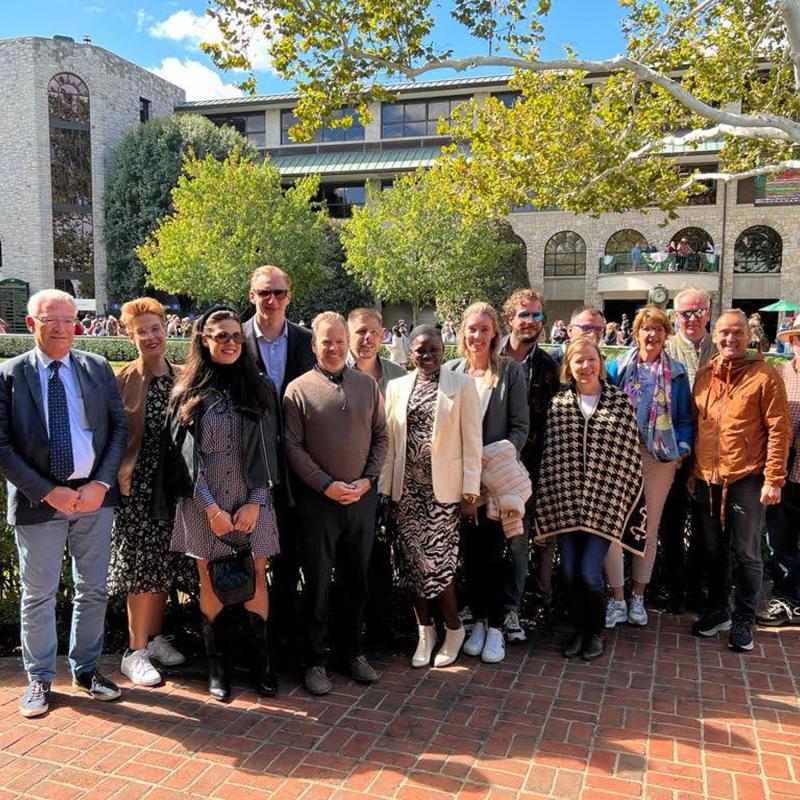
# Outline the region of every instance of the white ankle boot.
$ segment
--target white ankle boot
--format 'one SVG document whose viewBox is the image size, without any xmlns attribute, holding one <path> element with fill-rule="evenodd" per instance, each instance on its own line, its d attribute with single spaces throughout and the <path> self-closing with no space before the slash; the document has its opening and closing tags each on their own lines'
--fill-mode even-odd
<svg viewBox="0 0 800 800">
<path fill-rule="evenodd" d="M 456 659 L 459 653 L 465 638 L 465 631 L 463 625 L 453 631 L 445 626 L 445 639 L 443 644 L 437 653 L 434 659 L 434 667 L 443 667 L 451 665 Z"/>
<path fill-rule="evenodd" d="M 418 625 L 418 633 L 419 637 L 417 646 L 412 658 L 412 667 L 419 668 L 429 666 L 434 645 L 436 641 L 436 633 L 434 625 Z"/>
</svg>

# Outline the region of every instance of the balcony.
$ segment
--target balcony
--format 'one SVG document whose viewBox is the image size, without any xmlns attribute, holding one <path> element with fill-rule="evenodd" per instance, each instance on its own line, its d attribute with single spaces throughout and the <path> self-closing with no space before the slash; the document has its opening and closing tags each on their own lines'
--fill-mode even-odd
<svg viewBox="0 0 800 800">
<path fill-rule="evenodd" d="M 643 254 L 635 264 L 629 253 L 602 257 L 599 264 L 598 292 L 608 299 L 626 299 L 646 297 L 648 292 L 657 285 L 665 287 L 672 296 L 682 289 L 693 288 L 712 293 L 719 291 L 719 256 L 699 253 L 693 253 L 683 257 L 664 253 Z"/>
<path fill-rule="evenodd" d="M 719 256 L 714 254 L 696 253 L 691 253 L 684 256 L 657 252 L 658 253 L 642 253 L 636 263 L 630 254 L 605 255 L 599 259 L 599 274 L 642 272 L 671 273 L 681 272 L 700 273 L 719 273 Z"/>
</svg>

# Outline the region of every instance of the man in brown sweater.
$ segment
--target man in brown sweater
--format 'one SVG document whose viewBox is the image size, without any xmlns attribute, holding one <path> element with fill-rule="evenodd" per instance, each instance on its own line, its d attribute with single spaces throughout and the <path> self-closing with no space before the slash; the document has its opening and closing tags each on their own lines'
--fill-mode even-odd
<svg viewBox="0 0 800 800">
<path fill-rule="evenodd" d="M 288 384 L 284 400 L 287 460 L 297 480 L 296 498 L 300 516 L 299 547 L 304 579 L 304 612 L 307 638 L 306 689 L 314 695 L 326 694 L 333 688 L 326 671 L 328 644 L 329 593 L 333 567 L 346 587 L 343 624 L 352 678 L 365 683 L 375 682 L 377 675 L 361 653 L 361 625 L 367 589 L 367 571 L 374 538 L 377 497 L 375 488 L 385 457 L 388 442 L 382 398 L 374 378 L 345 366 L 349 335 L 344 318 L 333 312 L 323 312 L 314 319 L 312 346 L 317 359 L 316 367 Z"/>
</svg>

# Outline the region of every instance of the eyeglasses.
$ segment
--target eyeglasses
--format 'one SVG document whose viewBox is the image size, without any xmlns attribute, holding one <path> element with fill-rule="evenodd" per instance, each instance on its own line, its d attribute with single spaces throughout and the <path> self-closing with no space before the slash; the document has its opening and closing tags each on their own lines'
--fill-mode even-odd
<svg viewBox="0 0 800 800">
<path fill-rule="evenodd" d="M 676 312 L 683 320 L 700 319 L 708 315 L 709 309 L 705 308 L 700 309 L 678 310 Z"/>
<path fill-rule="evenodd" d="M 243 332 L 239 331 L 232 333 L 224 331 L 219 331 L 213 334 L 209 333 L 202 334 L 207 338 L 211 338 L 216 344 L 226 344 L 230 342 L 239 345 L 243 344 L 245 341 L 245 336 Z"/>
<path fill-rule="evenodd" d="M 589 324 L 577 324 L 573 323 L 573 327 L 577 327 L 579 329 L 584 333 L 589 334 L 593 333 L 598 334 L 602 334 L 606 331 L 604 326 L 597 326 Z"/>
<path fill-rule="evenodd" d="M 520 319 L 527 319 L 531 318 L 535 321 L 540 322 L 544 321 L 545 315 L 542 311 L 536 312 L 532 312 L 528 310 L 521 310 L 517 312 L 516 317 Z"/>
<path fill-rule="evenodd" d="M 65 318 L 45 317 L 35 316 L 34 318 L 44 326 L 53 327 L 59 326 L 72 327 L 76 324 L 77 320 L 74 318 Z"/>
<path fill-rule="evenodd" d="M 656 327 L 643 327 L 639 329 L 639 333 L 644 335 L 657 334 L 665 333 L 665 329 L 661 326 Z"/>
<path fill-rule="evenodd" d="M 261 299 L 266 299 L 273 296 L 277 300 L 283 300 L 288 294 L 289 289 L 262 289 L 260 290 L 254 290 L 254 294 L 258 296 Z"/>
</svg>

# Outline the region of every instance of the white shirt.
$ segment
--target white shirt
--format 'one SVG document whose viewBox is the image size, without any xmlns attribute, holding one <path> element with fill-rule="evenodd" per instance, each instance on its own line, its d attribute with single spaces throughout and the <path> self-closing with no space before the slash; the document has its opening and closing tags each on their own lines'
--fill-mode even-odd
<svg viewBox="0 0 800 800">
<path fill-rule="evenodd" d="M 580 408 L 584 416 L 587 420 L 592 416 L 596 409 L 601 394 L 594 395 L 578 393 Z"/>
<path fill-rule="evenodd" d="M 93 446 L 93 434 L 88 421 L 79 382 L 69 353 L 60 361 L 62 365 L 58 372 L 58 376 L 65 388 L 69 418 L 74 470 L 68 479 L 72 480 L 89 478 L 96 458 Z M 46 425 L 49 434 L 48 385 L 50 376 L 49 365 L 54 361 L 36 346 L 35 352 L 42 393 Z"/>
</svg>

